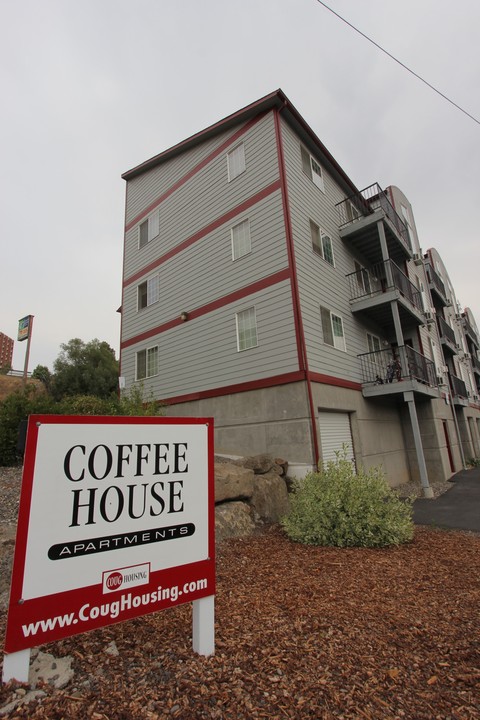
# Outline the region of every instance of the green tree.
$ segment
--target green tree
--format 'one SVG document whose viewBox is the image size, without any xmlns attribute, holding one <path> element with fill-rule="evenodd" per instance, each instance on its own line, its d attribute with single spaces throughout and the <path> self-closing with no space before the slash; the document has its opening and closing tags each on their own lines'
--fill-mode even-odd
<svg viewBox="0 0 480 720">
<path fill-rule="evenodd" d="M 32 373 L 32 378 L 39 380 L 43 383 L 46 390 L 50 392 L 52 381 L 52 375 L 48 367 L 41 365 L 37 365 L 34 369 Z"/>
<path fill-rule="evenodd" d="M 114 394 L 118 385 L 118 375 L 119 369 L 114 350 L 106 342 L 95 339 L 86 343 L 78 338 L 74 338 L 67 343 L 61 345 L 61 351 L 54 363 L 54 376 L 52 384 L 52 392 L 55 398 L 59 399 L 73 395 L 93 395 L 99 398 L 108 398 Z"/>
</svg>

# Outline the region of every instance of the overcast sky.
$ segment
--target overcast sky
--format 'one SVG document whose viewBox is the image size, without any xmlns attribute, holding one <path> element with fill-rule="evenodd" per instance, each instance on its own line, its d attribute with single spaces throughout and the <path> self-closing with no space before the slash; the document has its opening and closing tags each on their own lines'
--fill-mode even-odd
<svg viewBox="0 0 480 720">
<path fill-rule="evenodd" d="M 0 0 L 1 176 L 0 331 L 16 339 L 18 319 L 30 313 L 35 316 L 29 370 L 40 364 L 52 367 L 62 344 L 73 338 L 106 340 L 119 353 L 122 256 L 125 185 L 121 173 L 277 88 L 281 88 L 358 187 L 398 185 L 411 202 L 423 251 L 433 245 L 441 253 L 461 304 L 470 307 L 480 323 L 480 261 L 479 238 L 480 188 L 480 126 L 449 104 L 313 0 Z M 406 0 L 330 0 L 326 3 L 474 116 L 480 119 L 480 1 Z M 15 342 L 14 369 L 23 369 L 26 343 Z"/>
</svg>

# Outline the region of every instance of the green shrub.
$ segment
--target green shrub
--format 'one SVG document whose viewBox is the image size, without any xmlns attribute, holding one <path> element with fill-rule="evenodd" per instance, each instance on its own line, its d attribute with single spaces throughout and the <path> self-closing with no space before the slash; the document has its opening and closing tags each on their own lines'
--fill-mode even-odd
<svg viewBox="0 0 480 720">
<path fill-rule="evenodd" d="M 17 450 L 17 445 L 20 423 L 26 420 L 30 414 L 46 414 L 50 413 L 57 414 L 62 411 L 54 400 L 44 392 L 38 390 L 34 385 L 27 385 L 25 391 L 20 390 L 9 395 L 0 405 L 0 466 L 14 465 L 20 461 L 22 456 Z"/>
<path fill-rule="evenodd" d="M 22 460 L 22 453 L 18 453 L 17 446 L 20 424 L 33 414 L 78 415 L 101 415 L 154 416 L 163 414 L 162 405 L 151 398 L 147 401 L 143 401 L 143 385 L 136 385 L 119 399 L 115 394 L 108 398 L 103 398 L 91 395 L 84 395 L 66 396 L 59 402 L 43 391 L 39 391 L 35 386 L 27 385 L 25 391 L 21 390 L 11 394 L 0 404 L 0 466 L 8 466 L 16 464 Z"/>
<path fill-rule="evenodd" d="M 380 468 L 373 468 L 368 471 L 361 471 L 356 474 L 352 463 L 346 459 L 344 452 L 336 461 L 328 463 L 322 472 L 308 474 L 305 479 L 294 483 L 290 514 L 281 521 L 289 539 L 306 544 L 342 547 L 379 547 L 399 544 L 410 541 L 413 537 L 413 526 L 411 502 L 403 502 L 388 485 L 383 472 Z"/>
</svg>

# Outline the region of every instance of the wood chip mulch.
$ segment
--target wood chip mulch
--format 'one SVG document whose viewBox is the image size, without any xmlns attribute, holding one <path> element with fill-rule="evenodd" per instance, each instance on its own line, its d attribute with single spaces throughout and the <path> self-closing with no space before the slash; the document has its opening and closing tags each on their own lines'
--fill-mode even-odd
<svg viewBox="0 0 480 720">
<path fill-rule="evenodd" d="M 216 654 L 207 658 L 195 655 L 191 648 L 191 605 L 185 605 L 42 647 L 56 657 L 73 656 L 75 677 L 62 691 L 44 684 L 45 697 L 18 706 L 4 717 L 52 720 L 83 718 L 94 720 L 146 720 L 226 718 L 230 720 L 330 719 L 359 720 L 467 720 L 480 718 L 480 535 L 418 528 L 412 544 L 383 550 L 318 548 L 290 543 L 277 527 L 251 538 L 225 541 L 218 550 L 218 584 L 216 602 Z M 0 709 L 17 697 L 18 684 L 11 683 L 0 690 Z M 105 652 L 114 643 L 119 655 Z M 0 634 L 4 629 L 5 616 L 2 612 Z"/>
</svg>

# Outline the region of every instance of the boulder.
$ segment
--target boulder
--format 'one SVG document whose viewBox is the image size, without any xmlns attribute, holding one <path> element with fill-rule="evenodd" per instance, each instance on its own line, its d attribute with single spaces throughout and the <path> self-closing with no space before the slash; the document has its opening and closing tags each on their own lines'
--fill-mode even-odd
<svg viewBox="0 0 480 720">
<path fill-rule="evenodd" d="M 245 468 L 252 469 L 256 475 L 259 474 L 264 474 L 270 472 L 274 468 L 275 464 L 275 460 L 271 455 L 267 454 L 261 454 L 259 455 L 245 458 L 243 464 Z"/>
<path fill-rule="evenodd" d="M 240 467 L 231 463 L 215 463 L 215 502 L 217 503 L 229 500 L 246 499 L 252 496 L 254 484 L 254 474 L 253 470 Z"/>
<path fill-rule="evenodd" d="M 255 485 L 251 501 L 251 505 L 256 515 L 262 520 L 268 522 L 277 523 L 290 511 L 290 505 L 287 487 L 284 479 L 279 476 L 275 471 L 255 476 Z"/>
<path fill-rule="evenodd" d="M 252 535 L 255 531 L 255 524 L 252 518 L 250 509 L 247 503 L 235 501 L 237 502 L 229 502 L 216 506 L 215 511 L 215 529 L 217 542 L 228 538 Z"/>
</svg>

